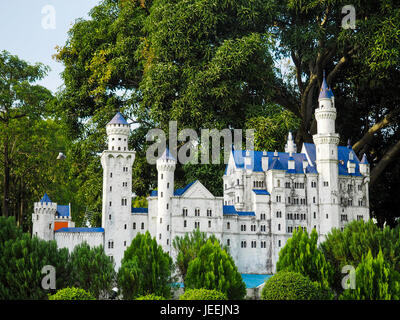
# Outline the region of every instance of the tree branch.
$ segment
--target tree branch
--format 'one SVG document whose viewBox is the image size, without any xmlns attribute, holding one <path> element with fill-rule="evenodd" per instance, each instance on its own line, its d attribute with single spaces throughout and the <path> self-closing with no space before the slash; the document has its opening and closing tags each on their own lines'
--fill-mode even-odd
<svg viewBox="0 0 400 320">
<path fill-rule="evenodd" d="M 390 150 L 385 153 L 385 154 L 375 167 L 371 172 L 370 180 L 370 184 L 371 186 L 375 183 L 386 168 L 392 161 L 396 159 L 397 155 L 400 154 L 400 139 Z"/>
<path fill-rule="evenodd" d="M 354 144 L 353 149 L 358 155 L 359 151 L 363 148 L 363 146 L 369 143 L 373 140 L 374 136 L 375 133 L 392 123 L 392 120 L 395 114 L 399 113 L 398 112 L 397 110 L 393 110 L 388 114 L 380 121 L 373 125 L 364 135 L 359 141 Z"/>
</svg>

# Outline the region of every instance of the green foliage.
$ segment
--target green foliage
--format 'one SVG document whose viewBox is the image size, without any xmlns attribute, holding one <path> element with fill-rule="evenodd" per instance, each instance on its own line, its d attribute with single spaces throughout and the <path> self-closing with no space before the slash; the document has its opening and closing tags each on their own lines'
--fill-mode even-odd
<svg viewBox="0 0 400 320">
<path fill-rule="evenodd" d="M 378 255 L 374 258 L 370 250 L 367 255 L 362 257 L 361 263 L 357 267 L 355 272 L 356 274 L 355 290 L 350 288 L 343 291 L 343 292 L 339 298 L 342 300 L 400 300 L 400 273 L 393 269 L 393 268 L 384 258 L 382 251 L 379 251 Z"/>
<path fill-rule="evenodd" d="M 198 289 L 187 289 L 184 294 L 182 294 L 179 298 L 179 300 L 228 300 L 226 294 L 223 293 L 216 290 L 209 290 L 202 288 Z"/>
<path fill-rule="evenodd" d="M 77 245 L 72 252 L 70 258 L 72 271 L 71 274 L 71 280 L 73 285 L 86 290 L 92 293 L 97 298 L 105 297 L 111 290 L 115 281 L 115 277 L 114 264 L 105 253 L 103 247 L 101 246 L 91 248 L 85 241 L 84 243 Z"/>
<path fill-rule="evenodd" d="M 279 271 L 266 281 L 261 293 L 261 300 L 316 300 L 320 299 L 320 290 L 306 277 L 297 272 L 285 271 Z"/>
<path fill-rule="evenodd" d="M 172 244 L 177 253 L 176 261 L 175 263 L 178 270 L 179 274 L 185 283 L 186 275 L 189 263 L 197 257 L 199 253 L 201 248 L 207 241 L 207 234 L 196 229 L 191 233 L 187 233 L 182 237 L 177 236 L 173 241 Z M 212 234 L 209 239 L 214 243 L 215 242 L 219 243 L 218 239 Z"/>
<path fill-rule="evenodd" d="M 0 300 L 11 300 L 16 299 L 20 300 L 31 299 L 45 299 L 48 292 L 42 288 L 41 284 L 45 274 L 41 273 L 43 267 L 47 265 L 53 266 L 56 271 L 56 288 L 62 288 L 67 286 L 71 272 L 70 269 L 68 249 L 58 249 L 55 241 L 47 241 L 41 240 L 35 237 L 33 239 L 29 234 L 18 231 L 13 219 L 0 218 L 1 241 L 0 246 Z"/>
<path fill-rule="evenodd" d="M 383 259 L 393 268 L 400 273 L 400 228 L 398 227 L 392 229 L 388 226 L 383 229 L 378 228 L 371 220 L 367 222 L 361 221 L 354 221 L 350 223 L 344 228 L 343 232 L 337 229 L 332 229 L 326 237 L 325 241 L 321 243 L 321 249 L 326 259 L 334 267 L 334 275 L 332 283 L 332 288 L 338 292 L 342 292 L 341 280 L 344 275 L 340 272 L 345 265 L 357 266 L 361 263 L 364 255 L 371 250 L 372 257 L 377 257 L 380 251 L 382 251 Z"/>
<path fill-rule="evenodd" d="M 147 294 L 149 295 L 140 296 L 135 299 L 136 300 L 167 300 L 164 297 L 155 295 L 156 294 Z"/>
<path fill-rule="evenodd" d="M 93 295 L 89 292 L 85 291 L 84 289 L 72 287 L 68 287 L 57 291 L 54 295 L 49 295 L 48 299 L 51 300 L 96 300 Z"/>
<path fill-rule="evenodd" d="M 125 251 L 118 274 L 118 286 L 123 295 L 124 299 L 133 299 L 142 295 L 152 294 L 168 298 L 170 298 L 171 294 L 172 277 L 171 276 L 173 266 L 171 256 L 163 251 L 161 246 L 157 244 L 156 239 L 151 237 L 148 231 L 144 234 L 139 234 L 133 239 L 131 244 Z"/>
<path fill-rule="evenodd" d="M 322 289 L 328 289 L 330 286 L 330 281 L 333 274 L 333 270 L 329 262 L 325 258 L 324 254 L 317 247 L 318 235 L 315 229 L 313 229 L 310 235 L 300 227 L 293 232 L 292 238 L 288 239 L 284 247 L 279 251 L 279 259 L 277 263 L 277 271 L 285 270 L 299 273 L 308 277 L 311 281 L 316 282 L 317 286 Z"/>
<path fill-rule="evenodd" d="M 185 280 L 185 288 L 190 289 L 198 289 L 202 288 L 219 291 L 226 294 L 227 298 L 231 300 L 243 299 L 246 293 L 246 288 L 242 278 L 231 256 L 222 248 L 218 242 L 208 239 L 206 243 L 201 248 L 196 258 L 189 263 Z"/>
</svg>

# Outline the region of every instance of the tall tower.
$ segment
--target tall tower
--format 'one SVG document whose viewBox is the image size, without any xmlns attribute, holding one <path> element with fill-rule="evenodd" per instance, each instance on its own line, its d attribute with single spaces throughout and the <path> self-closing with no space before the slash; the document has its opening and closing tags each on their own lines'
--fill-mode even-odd
<svg viewBox="0 0 400 320">
<path fill-rule="evenodd" d="M 33 222 L 32 231 L 32 236 L 36 236 L 41 239 L 49 241 L 50 240 L 54 240 L 54 223 L 55 217 L 57 210 L 57 203 L 52 202 L 46 192 L 45 194 L 39 202 L 34 203 L 34 212 L 32 215 L 32 224 Z"/>
<path fill-rule="evenodd" d="M 170 153 L 167 147 L 161 157 L 157 160 L 158 182 L 158 210 L 157 219 L 156 238 L 158 242 L 162 247 L 165 252 L 171 253 L 171 226 L 172 198 L 174 194 L 174 173 L 176 165 L 176 160 Z"/>
<path fill-rule="evenodd" d="M 319 199 L 320 221 L 320 234 L 325 235 L 334 227 L 339 227 L 339 204 L 338 197 L 339 193 L 338 186 L 338 153 L 339 135 L 335 131 L 336 110 L 335 106 L 333 93 L 327 85 L 324 72 L 323 82 L 320 91 L 319 100 L 319 107 L 315 111 L 315 117 L 317 121 L 317 133 L 313 137 L 316 148 L 316 163 L 319 176 Z"/>
<path fill-rule="evenodd" d="M 103 181 L 102 226 L 105 230 L 104 247 L 106 254 L 114 260 L 118 269 L 126 247 L 130 245 L 131 237 L 129 225 L 132 205 L 132 167 L 135 157 L 135 151 L 128 150 L 128 138 L 130 131 L 130 126 L 119 111 L 107 125 L 106 128 L 108 139 L 108 150 L 103 151 L 101 157 L 101 161 L 103 169 Z"/>
</svg>

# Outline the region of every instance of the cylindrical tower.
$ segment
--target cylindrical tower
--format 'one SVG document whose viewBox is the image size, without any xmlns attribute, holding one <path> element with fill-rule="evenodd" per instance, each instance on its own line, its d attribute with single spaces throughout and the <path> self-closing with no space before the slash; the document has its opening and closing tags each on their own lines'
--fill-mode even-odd
<svg viewBox="0 0 400 320">
<path fill-rule="evenodd" d="M 170 153 L 167 147 L 162 156 L 157 160 L 158 182 L 158 202 L 157 231 L 156 238 L 158 242 L 163 248 L 165 252 L 171 253 L 171 226 L 172 198 L 174 194 L 174 173 L 176 165 L 176 160 Z"/>
<path fill-rule="evenodd" d="M 49 241 L 50 240 L 54 240 L 54 223 L 55 217 L 57 210 L 57 203 L 52 202 L 48 195 L 46 193 L 39 202 L 34 203 L 34 212 L 32 215 L 32 224 L 33 222 L 32 231 L 32 236 L 36 236 L 41 239 Z"/>
<path fill-rule="evenodd" d="M 333 93 L 326 83 L 325 74 L 321 88 L 319 98 L 319 107 L 315 111 L 315 117 L 317 121 L 317 133 L 313 137 L 316 148 L 316 163 L 319 176 L 319 198 L 320 220 L 320 234 L 325 235 L 333 228 L 339 227 L 338 172 L 338 152 L 339 136 L 335 131 L 336 109 L 334 103 L 334 98 Z"/>
</svg>

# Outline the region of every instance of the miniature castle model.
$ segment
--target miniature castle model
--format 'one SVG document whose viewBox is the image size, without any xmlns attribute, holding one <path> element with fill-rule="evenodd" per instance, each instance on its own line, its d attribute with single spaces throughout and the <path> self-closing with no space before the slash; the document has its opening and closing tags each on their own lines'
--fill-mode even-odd
<svg viewBox="0 0 400 320">
<path fill-rule="evenodd" d="M 132 208 L 132 168 L 136 153 L 128 149 L 128 138 L 130 127 L 120 112 L 107 124 L 108 150 L 103 151 L 101 158 L 103 169 L 102 228 L 75 228 L 71 218 L 70 206 L 59 206 L 46 195 L 34 206 L 33 223 L 33 235 L 48 240 L 55 239 L 59 247 L 66 247 L 72 250 L 76 245 L 85 241 L 92 246 L 103 245 L 106 254 L 114 261 L 118 270 L 125 250 L 137 234 L 148 231 L 173 258 L 177 255 L 172 246 L 173 239 L 197 228 L 208 235 L 213 234 L 229 247 L 230 253 L 241 273 L 269 274 L 274 272 L 279 252 L 297 226 L 310 231 L 315 228 L 320 236 L 320 242 L 333 227 L 341 229 L 352 220 L 369 220 L 369 165 L 365 155 L 360 162 L 350 146 L 338 146 L 339 136 L 335 131 L 336 110 L 333 95 L 324 78 L 319 97 L 319 106 L 316 110 L 317 132 L 313 137 L 314 144 L 304 143 L 299 154 L 290 132 L 284 152 L 250 151 L 232 149 L 223 179 L 223 197 L 216 197 L 199 181 L 195 181 L 180 189 L 174 189 L 174 172 L 177 162 L 167 149 L 157 161 L 158 181 L 158 190 L 151 192 L 148 198 L 148 208 Z"/>
</svg>

